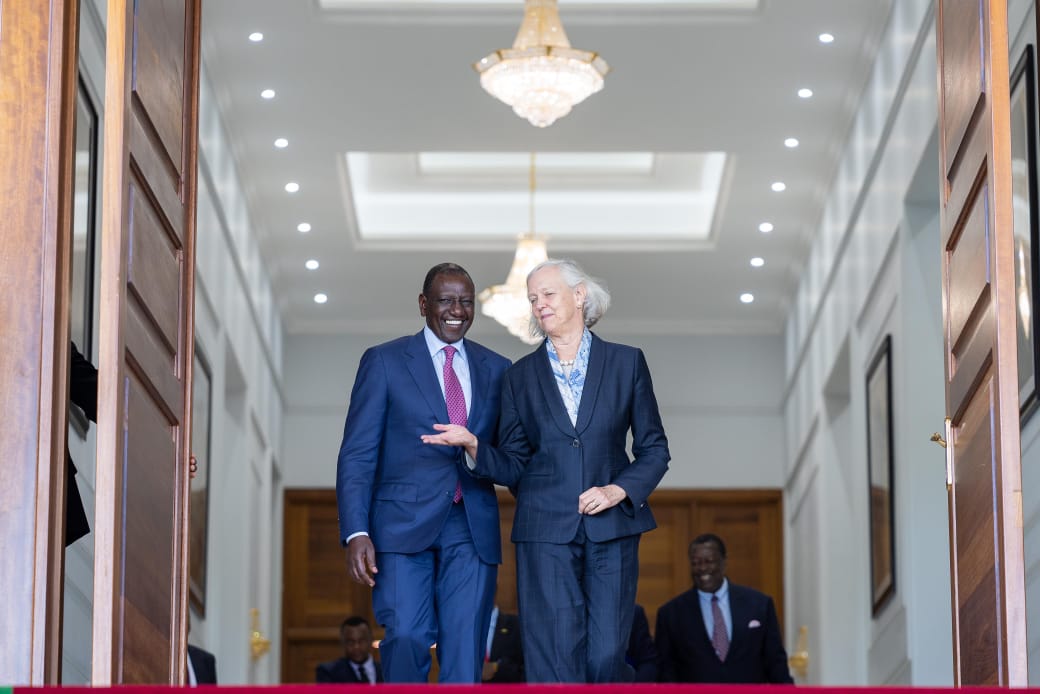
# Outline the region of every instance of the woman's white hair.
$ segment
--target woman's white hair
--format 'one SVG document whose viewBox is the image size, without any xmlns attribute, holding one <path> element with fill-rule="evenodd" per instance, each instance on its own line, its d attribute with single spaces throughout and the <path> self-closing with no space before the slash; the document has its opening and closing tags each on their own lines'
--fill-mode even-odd
<svg viewBox="0 0 1040 694">
<path fill-rule="evenodd" d="M 601 280 L 592 277 L 585 272 L 578 263 L 569 259 L 549 259 L 539 264 L 530 271 L 527 276 L 528 281 L 536 272 L 548 267 L 554 267 L 559 268 L 562 278 L 567 286 L 573 290 L 580 285 L 585 285 L 586 295 L 582 310 L 585 327 L 591 327 L 596 324 L 609 308 L 611 299 L 608 291 Z M 537 319 L 532 313 L 530 323 L 531 335 L 538 337 L 546 336 Z"/>
</svg>

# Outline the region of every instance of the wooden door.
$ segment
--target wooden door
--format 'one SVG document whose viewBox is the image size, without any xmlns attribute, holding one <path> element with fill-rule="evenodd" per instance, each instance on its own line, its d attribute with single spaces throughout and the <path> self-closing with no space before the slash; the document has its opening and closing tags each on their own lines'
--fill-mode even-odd
<svg viewBox="0 0 1040 694">
<path fill-rule="evenodd" d="M 182 683 L 185 679 L 187 580 L 187 508 L 193 330 L 197 123 L 200 0 L 109 0 L 107 26 L 105 127 L 102 178 L 102 235 L 98 421 L 92 681 L 96 686 L 120 683 Z"/>
<path fill-rule="evenodd" d="M 1014 296 L 1009 84 L 1006 0 L 939 0 L 936 11 L 938 59 L 944 342 L 948 426 L 947 447 L 955 685 L 1026 686 L 1027 676 L 1016 327 Z"/>
<path fill-rule="evenodd" d="M 60 664 L 66 444 L 69 345 L 68 310 L 73 195 L 74 127 L 77 69 L 77 2 L 73 0 L 37 0 L 33 2 L 0 2 L 0 184 L 3 190 L 3 220 L 0 229 L 0 311 L 0 411 L 4 412 L 0 433 L 0 591 L 4 605 L 0 615 L 0 683 L 41 686 L 60 684 Z"/>
</svg>

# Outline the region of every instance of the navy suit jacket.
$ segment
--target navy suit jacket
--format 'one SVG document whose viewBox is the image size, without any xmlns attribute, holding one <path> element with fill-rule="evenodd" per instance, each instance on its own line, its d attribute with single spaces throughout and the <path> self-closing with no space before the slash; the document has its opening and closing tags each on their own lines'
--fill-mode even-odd
<svg viewBox="0 0 1040 694">
<path fill-rule="evenodd" d="M 359 684 L 363 683 L 358 679 L 355 669 L 351 665 L 348 659 L 344 657 L 336 660 L 319 664 L 316 668 L 316 683 L 336 683 Z M 383 677 L 380 662 L 373 660 L 376 678 L 376 683 L 383 683 Z"/>
<path fill-rule="evenodd" d="M 449 424 L 446 404 L 423 332 L 370 348 L 362 356 L 350 400 L 338 461 L 337 496 L 341 542 L 356 532 L 368 532 L 377 552 L 414 553 L 427 549 L 438 535 L 450 510 L 457 483 L 461 483 L 465 509 L 477 554 L 486 564 L 502 563 L 497 500 L 491 481 L 465 475 L 462 448 L 428 445 L 419 440 L 421 435 L 435 433 L 433 423 Z M 466 339 L 464 343 L 471 379 L 471 399 L 468 428 L 479 437 L 493 438 L 498 418 L 501 379 L 510 361 L 476 343 Z"/>
<path fill-rule="evenodd" d="M 659 609 L 655 633 L 658 656 L 658 679 L 663 682 L 724 683 L 792 683 L 775 609 L 772 598 L 758 591 L 729 583 L 729 599 L 732 622 L 732 637 L 726 661 L 720 662 L 714 651 L 704 623 L 697 589 L 692 589 L 674 598 Z"/>
<path fill-rule="evenodd" d="M 625 656 L 626 662 L 634 669 L 634 682 L 657 682 L 657 655 L 653 640 L 650 633 L 648 618 L 642 605 L 636 604 L 634 608 L 632 627 Z"/>
<path fill-rule="evenodd" d="M 572 541 L 583 518 L 586 536 L 597 543 L 642 533 L 657 526 L 646 500 L 663 476 L 670 457 L 646 361 L 640 349 L 603 341 L 593 334 L 588 367 L 576 424 L 572 425 L 559 392 L 544 344 L 509 368 L 503 381 L 498 446 L 484 445 L 491 440 L 481 437 L 474 474 L 486 476 L 516 491 L 517 502 L 511 540 L 563 544 Z M 578 497 L 590 487 L 618 484 L 628 495 L 618 506 L 591 517 L 578 513 Z M 630 459 L 625 447 L 631 429 L 634 459 Z"/>
<path fill-rule="evenodd" d="M 215 660 L 215 656 L 211 653 L 193 645 L 189 644 L 187 648 L 188 654 L 196 679 L 197 684 L 217 684 L 217 677 Z"/>
</svg>

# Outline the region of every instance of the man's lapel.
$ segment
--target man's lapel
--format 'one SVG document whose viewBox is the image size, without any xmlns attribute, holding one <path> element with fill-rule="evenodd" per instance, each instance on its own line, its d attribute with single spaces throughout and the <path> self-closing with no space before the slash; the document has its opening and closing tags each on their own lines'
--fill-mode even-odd
<svg viewBox="0 0 1040 694">
<path fill-rule="evenodd" d="M 439 422 L 448 423 L 449 419 L 445 400 L 441 392 L 434 365 L 429 353 L 423 332 L 421 331 L 409 341 L 405 351 L 406 367 L 414 380 L 419 391 Z"/>
<path fill-rule="evenodd" d="M 489 390 L 491 380 L 484 355 L 474 348 L 472 341 L 464 340 L 470 375 L 471 395 L 472 402 L 469 403 L 468 424 L 469 431 L 476 431 L 480 422 L 480 417 L 484 414 L 481 404 L 485 402 L 490 395 Z"/>
</svg>

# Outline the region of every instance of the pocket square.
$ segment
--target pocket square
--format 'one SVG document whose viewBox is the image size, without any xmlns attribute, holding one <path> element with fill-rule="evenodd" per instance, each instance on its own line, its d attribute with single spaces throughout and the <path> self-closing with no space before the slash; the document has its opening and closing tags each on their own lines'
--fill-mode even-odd
<svg viewBox="0 0 1040 694">
<path fill-rule="evenodd" d="M 761 623 L 756 619 L 752 619 L 748 624 L 748 628 L 751 629 L 757 628 L 761 627 Z"/>
</svg>

